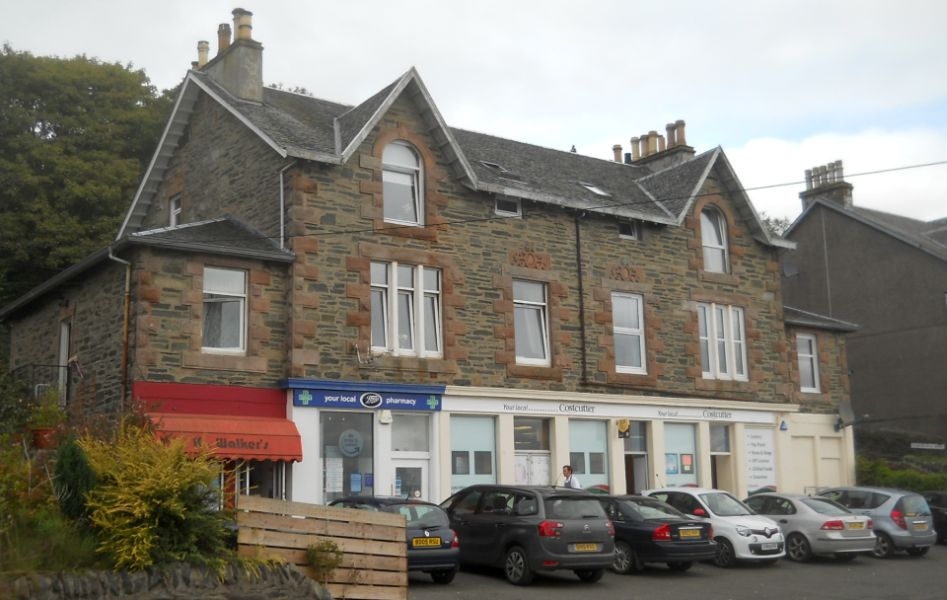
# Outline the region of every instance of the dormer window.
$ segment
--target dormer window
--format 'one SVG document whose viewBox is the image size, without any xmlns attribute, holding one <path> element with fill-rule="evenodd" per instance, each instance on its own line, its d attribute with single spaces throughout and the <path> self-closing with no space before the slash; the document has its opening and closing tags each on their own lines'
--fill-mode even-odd
<svg viewBox="0 0 947 600">
<path fill-rule="evenodd" d="M 423 192 L 421 188 L 421 162 L 415 150 L 405 142 L 396 141 L 387 145 L 383 152 L 383 189 L 384 221 L 393 223 L 413 225 L 423 225 Z"/>
<path fill-rule="evenodd" d="M 176 195 L 169 199 L 169 227 L 176 227 L 180 222 L 181 206 L 180 195 Z"/>
<path fill-rule="evenodd" d="M 581 186 L 597 195 L 606 197 L 611 196 L 608 192 L 596 185 L 591 183 L 583 182 L 578 182 Z"/>
<path fill-rule="evenodd" d="M 700 219 L 701 225 L 701 235 L 703 254 L 703 271 L 722 273 L 729 272 L 726 223 L 722 214 L 717 208 L 707 207 L 702 210 Z"/>
</svg>

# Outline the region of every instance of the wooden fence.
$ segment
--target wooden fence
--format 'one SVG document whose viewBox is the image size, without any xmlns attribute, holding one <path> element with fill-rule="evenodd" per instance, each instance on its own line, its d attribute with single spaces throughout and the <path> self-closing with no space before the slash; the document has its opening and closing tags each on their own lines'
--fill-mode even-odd
<svg viewBox="0 0 947 600">
<path fill-rule="evenodd" d="M 293 564 L 312 577 L 314 572 L 307 564 L 306 548 L 322 540 L 332 540 L 344 551 L 342 565 L 330 575 L 327 586 L 335 599 L 393 600 L 407 600 L 407 550 L 405 520 L 402 515 L 282 501 L 251 496 L 239 496 L 237 516 L 239 553 L 244 556 L 279 559 Z"/>
</svg>

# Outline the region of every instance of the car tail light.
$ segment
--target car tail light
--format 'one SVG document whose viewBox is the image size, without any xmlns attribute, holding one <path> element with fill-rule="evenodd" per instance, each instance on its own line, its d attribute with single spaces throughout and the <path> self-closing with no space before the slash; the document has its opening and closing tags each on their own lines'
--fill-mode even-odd
<svg viewBox="0 0 947 600">
<path fill-rule="evenodd" d="M 664 524 L 652 531 L 652 541 L 671 541 L 671 530 L 669 524 Z"/>
<path fill-rule="evenodd" d="M 873 529 L 873 521 L 872 519 L 868 519 L 866 527 L 869 529 Z"/>
<path fill-rule="evenodd" d="M 827 521 L 823 523 L 820 529 L 825 530 L 844 530 L 845 526 L 844 522 L 840 520 L 833 520 L 831 521 Z"/>
<path fill-rule="evenodd" d="M 615 535 L 615 528 L 613 523 L 610 519 L 606 522 L 607 524 L 608 534 L 612 537 L 616 536 Z"/>
<path fill-rule="evenodd" d="M 545 520 L 538 524 L 539 535 L 542 537 L 559 537 L 561 534 L 561 530 L 564 526 L 564 524 L 556 521 Z"/>
<path fill-rule="evenodd" d="M 544 560 L 541 564 L 545 567 L 555 567 L 559 566 L 560 563 L 558 561 L 550 560 Z"/>
<path fill-rule="evenodd" d="M 893 509 L 890 514 L 891 519 L 893 520 L 896 525 L 902 529 L 907 529 L 907 526 L 904 514 L 900 511 L 896 509 Z"/>
<path fill-rule="evenodd" d="M 458 548 L 459 546 L 459 536 L 452 529 L 453 536 L 453 540 L 451 544 L 451 548 Z"/>
</svg>

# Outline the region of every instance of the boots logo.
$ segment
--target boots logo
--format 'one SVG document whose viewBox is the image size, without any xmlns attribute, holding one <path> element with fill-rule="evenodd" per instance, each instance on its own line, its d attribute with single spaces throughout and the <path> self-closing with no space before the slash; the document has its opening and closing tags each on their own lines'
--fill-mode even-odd
<svg viewBox="0 0 947 600">
<path fill-rule="evenodd" d="M 360 397 L 360 404 L 366 408 L 370 408 L 371 409 L 379 407 L 383 403 L 383 399 L 381 395 L 377 393 L 373 392 L 365 392 Z"/>
</svg>

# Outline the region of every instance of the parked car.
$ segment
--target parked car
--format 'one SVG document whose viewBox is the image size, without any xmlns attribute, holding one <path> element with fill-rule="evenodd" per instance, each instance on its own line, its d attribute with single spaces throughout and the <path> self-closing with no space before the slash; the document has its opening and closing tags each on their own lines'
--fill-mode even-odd
<svg viewBox="0 0 947 600">
<path fill-rule="evenodd" d="M 771 493 L 760 493 L 746 499 L 745 503 L 755 512 L 775 520 L 781 528 L 786 540 L 786 554 L 789 559 L 800 562 L 808 561 L 814 555 L 835 557 L 840 560 L 852 560 L 859 554 L 872 552 L 875 546 L 876 538 L 872 529 L 872 519 L 867 516 L 853 514 L 850 510 L 827 498 L 813 497 L 797 494 Z"/>
<path fill-rule="evenodd" d="M 451 528 L 446 513 L 437 505 L 419 499 L 395 497 L 349 496 L 332 501 L 329 506 L 402 514 L 406 520 L 407 546 L 407 565 L 409 571 L 419 571 L 429 573 L 435 583 L 449 584 L 454 578 L 459 568 L 459 538 Z"/>
<path fill-rule="evenodd" d="M 664 488 L 649 491 L 645 494 L 666 502 L 681 512 L 708 521 L 713 527 L 716 545 L 715 564 L 720 567 L 731 567 L 739 560 L 775 563 L 778 558 L 785 556 L 784 539 L 779 526 L 769 518 L 755 514 L 750 508 L 726 491 L 704 488 Z"/>
<path fill-rule="evenodd" d="M 615 554 L 612 566 L 614 571 L 625 574 L 643 571 L 646 563 L 665 563 L 672 571 L 686 571 L 697 561 L 712 560 L 717 553 L 712 524 L 703 520 L 690 518 L 666 503 L 654 498 L 632 495 L 603 497 L 599 499 L 607 515 L 613 522 L 615 529 Z"/>
<path fill-rule="evenodd" d="M 937 538 L 938 542 L 943 543 L 947 542 L 947 491 L 926 491 L 921 493 L 928 504 L 932 513 L 934 527 L 937 533 Z"/>
<path fill-rule="evenodd" d="M 858 514 L 870 516 L 873 521 L 876 543 L 872 554 L 880 559 L 890 557 L 895 551 L 904 550 L 911 556 L 924 556 L 937 539 L 937 535 L 934 529 L 931 511 L 924 497 L 916 493 L 888 488 L 858 487 L 840 487 L 821 490 L 818 495 L 832 499 Z"/>
<path fill-rule="evenodd" d="M 613 562 L 615 530 L 596 497 L 584 491 L 552 487 L 496 485 L 475 485 L 460 490 L 441 504 L 449 516 L 451 527 L 465 540 L 460 549 L 461 564 L 478 564 L 502 567 L 507 580 L 516 585 L 529 585 L 536 572 L 569 569 L 583 582 L 597 582 Z"/>
</svg>

